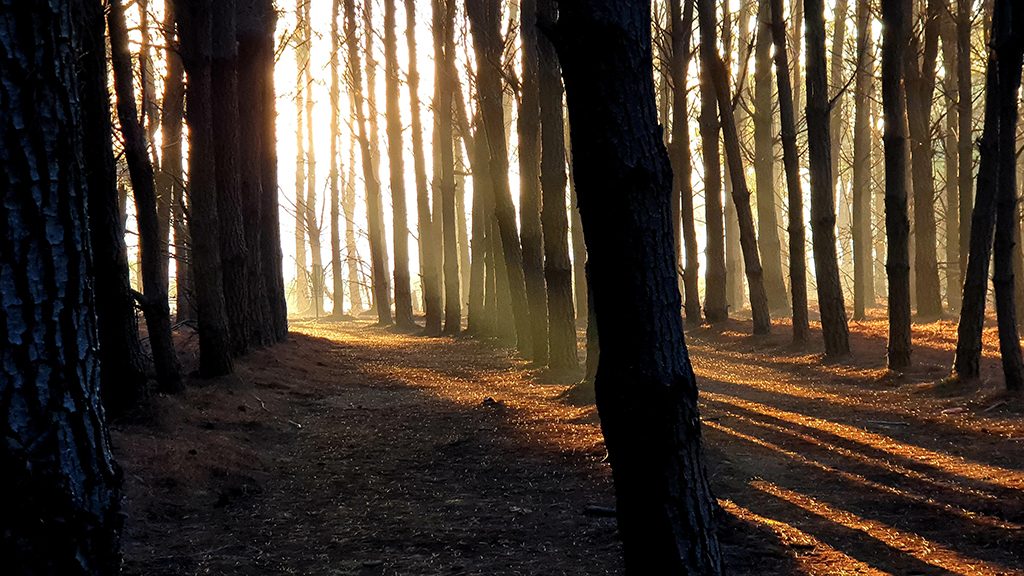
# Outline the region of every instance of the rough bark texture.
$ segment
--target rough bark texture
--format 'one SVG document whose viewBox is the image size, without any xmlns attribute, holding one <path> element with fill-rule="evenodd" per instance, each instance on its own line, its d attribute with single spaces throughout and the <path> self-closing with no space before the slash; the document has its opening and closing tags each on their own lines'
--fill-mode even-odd
<svg viewBox="0 0 1024 576">
<path fill-rule="evenodd" d="M 872 95 L 874 63 L 872 56 L 872 42 L 869 34 L 870 12 L 868 3 L 860 2 L 856 8 L 857 44 L 857 65 L 854 91 L 855 95 L 853 141 L 852 212 L 852 225 L 854 290 L 854 320 L 865 319 L 867 307 L 874 305 L 871 221 L 871 203 L 872 193 L 871 170 L 872 161 L 871 148 L 871 110 L 868 103 Z"/>
<path fill-rule="evenodd" d="M 99 143 L 84 143 L 77 85 L 79 16 L 85 11 L 66 0 L 38 1 L 3 0 L 0 4 L 0 153 L 2 201 L 0 207 L 0 412 L 3 416 L 3 440 L 0 444 L 0 462 L 5 490 L 0 521 L 0 552 L 6 573 L 17 575 L 116 575 L 120 566 L 120 472 L 113 461 L 100 394 L 100 373 L 91 247 L 89 240 L 84 146 Z"/>
<path fill-rule="evenodd" d="M 826 355 L 832 357 L 846 356 L 850 351 L 848 327 L 837 259 L 835 227 L 836 221 L 829 130 L 829 99 L 826 75 L 824 12 L 824 0 L 805 0 L 804 5 L 805 26 L 807 106 L 806 110 L 808 133 L 817 136 L 808 140 L 811 199 L 810 204 L 812 239 L 819 308 Z"/>
<path fill-rule="evenodd" d="M 112 145 L 112 133 L 105 45 L 104 39 L 105 23 L 102 7 L 99 3 L 88 1 L 75 1 L 75 20 L 82 23 L 79 36 L 78 93 L 81 110 L 82 140 L 91 144 L 83 149 L 84 177 L 88 193 L 89 230 L 94 258 L 93 270 L 98 331 L 104 406 L 109 412 L 116 413 L 136 405 L 147 393 L 146 364 L 138 334 L 138 327 L 129 275 L 123 223 L 121 218 Z"/>
<path fill-rule="evenodd" d="M 649 1 L 562 1 L 556 30 L 572 130 L 573 162 L 589 256 L 589 267 L 601 352 L 596 379 L 596 397 L 615 482 L 619 529 L 623 543 L 626 574 L 720 574 L 720 550 L 715 532 L 714 503 L 702 459 L 696 384 L 684 342 L 671 222 L 672 173 L 656 115 L 652 63 L 650 5 Z"/>
<path fill-rule="evenodd" d="M 541 216 L 542 197 L 540 176 L 541 124 L 539 103 L 538 58 L 537 0 L 522 0 L 520 8 L 520 30 L 522 69 L 520 88 L 518 123 L 520 178 L 520 235 L 522 247 L 524 280 L 525 280 L 531 325 L 532 359 L 539 364 L 546 364 L 548 355 L 548 312 L 546 306 L 545 268 Z"/>
<path fill-rule="evenodd" d="M 490 153 L 490 173 L 492 178 L 494 209 L 503 257 L 498 267 L 504 267 L 513 315 L 518 349 L 521 353 L 528 354 L 532 351 L 531 336 L 531 326 L 522 265 L 522 253 L 508 179 L 508 151 L 504 128 L 504 113 L 502 107 L 501 72 L 501 56 L 503 45 L 500 29 L 500 3 L 496 0 L 469 0 L 466 4 L 466 11 L 469 18 L 478 65 L 477 76 L 478 88 L 477 92 L 488 149 Z"/>
<path fill-rule="evenodd" d="M 701 107 L 699 119 L 705 199 L 705 223 L 707 238 L 705 254 L 707 263 L 704 314 L 709 323 L 719 322 L 728 318 L 728 308 L 726 282 L 725 236 L 722 195 L 721 161 L 716 93 L 710 72 L 714 60 L 718 58 L 715 21 L 714 17 L 700 20 L 700 99 Z M 714 15 L 715 5 L 714 0 L 697 0 L 699 9 Z"/>
<path fill-rule="evenodd" d="M 546 36 L 538 39 L 540 116 L 541 126 L 541 181 L 543 198 L 541 215 L 544 241 L 544 274 L 547 290 L 548 364 L 553 370 L 574 369 L 578 366 L 576 328 L 575 330 L 572 283 L 572 267 L 569 254 L 566 200 L 566 186 L 567 182 L 563 109 L 563 88 L 557 56 L 554 46 Z M 537 0 L 538 19 L 546 23 L 554 21 L 557 14 L 554 0 Z"/>
<path fill-rule="evenodd" d="M 400 85 L 397 43 L 396 0 L 386 0 L 384 4 L 385 93 L 387 146 L 393 217 L 393 239 L 394 261 L 393 272 L 395 307 L 395 322 L 401 329 L 414 327 L 410 272 L 409 267 L 409 248 L 404 163 L 404 157 L 400 108 Z"/>
<path fill-rule="evenodd" d="M 419 94 L 419 79 L 416 56 L 415 20 L 415 0 L 405 0 L 407 28 L 406 33 L 409 56 L 409 67 L 407 79 L 411 105 L 411 121 L 410 128 L 416 189 L 421 275 L 425 316 L 425 331 L 429 334 L 439 334 L 441 330 L 442 309 L 440 279 L 437 273 L 439 256 L 437 241 L 434 237 L 429 200 L 429 195 L 422 138 L 422 126 Z"/>
<path fill-rule="evenodd" d="M 689 121 L 685 84 L 690 62 L 690 51 L 695 0 L 687 0 L 684 8 L 679 0 L 671 0 L 669 5 L 672 34 L 671 72 L 672 86 L 672 130 L 669 150 L 673 169 L 673 186 L 678 196 L 681 238 L 684 255 L 682 272 L 685 318 L 688 323 L 695 326 L 700 324 L 702 320 L 698 283 L 699 277 L 699 263 L 693 200 L 692 177 L 692 160 L 690 146 Z"/>
<path fill-rule="evenodd" d="M 789 77 L 789 65 L 786 47 L 786 32 L 781 0 L 770 0 L 772 17 L 772 36 L 775 50 L 774 57 L 778 92 L 783 160 L 788 198 L 788 238 L 790 265 L 790 280 L 793 338 L 794 343 L 802 345 L 808 341 L 809 327 L 807 294 L 806 245 L 805 227 L 803 217 L 803 195 L 800 181 L 796 123 L 792 86 Z M 793 24 L 799 28 L 799 20 Z"/>
<path fill-rule="evenodd" d="M 890 369 L 899 370 L 909 365 L 911 352 L 911 331 L 909 229 L 907 179 L 907 155 L 906 100 L 902 85 L 906 44 L 909 40 L 910 0 L 885 0 L 882 4 L 883 31 L 882 58 L 882 94 L 885 129 L 883 137 L 885 149 L 885 223 L 887 242 L 886 268 L 888 283 L 888 312 L 889 316 L 888 365 Z"/>
<path fill-rule="evenodd" d="M 230 339 L 222 281 L 216 189 L 211 92 L 212 26 L 211 2 L 207 0 L 177 0 L 175 6 L 182 46 L 182 54 L 188 78 L 187 111 L 190 139 L 189 146 L 190 234 L 192 241 L 192 257 L 197 308 L 200 356 L 200 373 L 207 378 L 232 372 Z"/>
<path fill-rule="evenodd" d="M 130 175 L 136 212 L 142 261 L 142 275 L 145 294 L 139 299 L 145 316 L 158 384 L 163 391 L 176 392 L 182 388 L 179 365 L 172 340 L 168 294 L 167 242 L 161 236 L 161 227 L 158 223 L 156 193 L 153 167 L 148 151 L 145 134 L 136 109 L 132 67 L 123 7 L 120 0 L 110 0 L 108 15 L 108 29 L 118 117 L 124 140 L 124 152 Z"/>
</svg>

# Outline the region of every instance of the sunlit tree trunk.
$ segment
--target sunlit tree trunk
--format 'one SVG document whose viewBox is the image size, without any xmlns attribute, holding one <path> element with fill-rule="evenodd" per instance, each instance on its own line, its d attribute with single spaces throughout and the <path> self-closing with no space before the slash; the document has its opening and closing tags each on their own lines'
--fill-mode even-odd
<svg viewBox="0 0 1024 576">
<path fill-rule="evenodd" d="M 344 181 L 344 187 L 342 191 L 342 211 L 346 222 L 345 241 L 345 257 L 347 269 L 349 293 L 352 314 L 357 315 L 363 311 L 363 289 L 359 274 L 359 268 L 361 260 L 356 241 L 356 220 L 355 211 L 356 197 L 355 180 L 356 176 L 355 167 L 355 155 L 358 145 L 355 140 L 357 136 L 353 135 L 353 140 L 350 144 L 350 153 L 347 176 Z"/>
<path fill-rule="evenodd" d="M 443 332 L 447 334 L 458 334 L 461 330 L 461 300 L 458 255 L 454 165 L 454 133 L 453 129 L 454 111 L 454 26 L 455 0 L 432 0 L 435 47 L 435 65 L 436 99 L 434 104 L 436 129 L 434 146 L 436 198 L 440 197 L 440 229 L 443 255 L 444 301 L 444 323 Z"/>
<path fill-rule="evenodd" d="M 6 573 L 20 575 L 73 575 L 106 576 L 120 571 L 121 473 L 113 460 L 100 393 L 101 389 L 94 286 L 88 210 L 90 178 L 85 175 L 86 146 L 109 150 L 110 142 L 85 142 L 78 87 L 81 25 L 88 25 L 86 45 L 102 47 L 102 14 L 83 1 L 51 0 L 28 3 L 6 0 L 0 3 L 0 50 L 4 77 L 0 107 L 0 183 L 0 273 L 4 286 L 0 309 L 0 366 L 0 405 L 5 437 L 0 449 L 0 468 L 3 472 L 4 500 L 0 517 L 0 556 Z M 86 101 L 97 105 L 98 86 Z M 93 73 L 100 59 L 93 58 Z"/>
<path fill-rule="evenodd" d="M 811 180 L 811 200 L 810 204 L 812 240 L 819 308 L 826 355 L 831 357 L 846 356 L 850 351 L 848 327 L 836 253 L 835 225 L 836 221 L 829 130 L 829 99 L 826 72 L 824 19 L 824 0 L 804 0 L 805 25 L 807 106 L 806 111 L 808 133 L 816 136 L 808 139 L 809 169 Z"/>
<path fill-rule="evenodd" d="M 862 1 L 856 5 L 857 44 L 853 140 L 852 215 L 853 225 L 852 229 L 854 280 L 854 319 L 859 320 L 866 318 L 866 308 L 874 305 L 871 218 L 871 207 L 872 189 L 871 174 L 872 156 L 870 100 L 873 94 L 873 53 L 869 30 L 870 18 L 870 6 Z"/>
<path fill-rule="evenodd" d="M 409 66 L 407 81 L 411 105 L 411 120 L 410 131 L 414 165 L 417 204 L 417 222 L 419 238 L 421 279 L 423 291 L 425 318 L 425 330 L 427 334 L 439 334 L 441 330 L 442 312 L 440 278 L 437 272 L 440 255 L 434 234 L 429 201 L 429 188 L 427 180 L 422 138 L 423 130 L 420 111 L 419 84 L 415 30 L 416 14 L 415 0 L 405 0 L 407 28 L 406 33 L 409 57 Z"/>
<path fill-rule="evenodd" d="M 710 22 L 700 21 L 700 97 L 701 107 L 699 119 L 705 199 L 705 224 L 707 239 L 705 254 L 707 263 L 704 313 L 708 322 L 719 322 L 728 318 L 728 308 L 726 284 L 725 235 L 721 188 L 722 183 L 718 116 L 715 89 L 710 72 L 714 59 L 718 57 L 715 23 L 713 17 Z M 715 14 L 714 0 L 697 0 L 699 8 Z"/>
<path fill-rule="evenodd" d="M 501 82 L 501 56 L 503 45 L 500 29 L 500 3 L 496 0 L 471 0 L 466 3 L 466 10 L 469 17 L 477 59 L 477 93 L 489 151 L 495 213 L 496 218 L 514 321 L 518 348 L 521 353 L 528 354 L 532 351 L 529 311 L 522 265 L 522 253 L 508 179 L 508 151 L 505 137 Z"/>
<path fill-rule="evenodd" d="M 392 228 L 394 257 L 393 276 L 395 296 L 395 322 L 399 328 L 410 328 L 415 325 L 413 319 L 411 283 L 409 267 L 408 229 L 405 184 L 404 156 L 400 107 L 400 86 L 396 22 L 396 0 L 386 0 L 384 4 L 384 27 L 386 114 L 387 145 L 392 202 L 393 224 Z"/>
<path fill-rule="evenodd" d="M 177 0 L 175 5 L 182 48 L 182 55 L 188 77 L 187 100 L 187 119 L 189 127 L 189 225 L 192 242 L 192 258 L 197 308 L 199 312 L 198 323 L 200 358 L 200 374 L 206 377 L 220 376 L 232 372 L 230 339 L 221 272 L 218 206 L 216 195 L 216 170 L 213 131 L 213 111 L 211 103 L 212 19 L 211 4 L 208 0 Z"/>
<path fill-rule="evenodd" d="M 118 118 L 124 140 L 124 151 L 131 179 L 139 231 L 140 249 L 143 261 L 142 274 L 145 294 L 138 298 L 144 313 L 159 386 L 163 391 L 174 392 L 182 388 L 179 366 L 172 339 L 168 295 L 167 242 L 160 237 L 157 210 L 157 201 L 153 167 L 147 148 L 146 138 L 136 107 L 131 59 L 123 6 L 119 0 L 111 0 L 107 14 Z"/>
<path fill-rule="evenodd" d="M 956 22 L 948 0 L 937 0 L 940 36 L 942 45 L 943 87 L 946 114 L 943 141 L 945 188 L 945 220 L 944 224 L 945 240 L 944 247 L 946 296 L 949 309 L 954 312 L 959 310 L 962 285 L 959 258 L 959 199 L 958 186 L 959 150 L 958 145 L 959 131 L 959 108 L 957 104 L 957 97 L 959 66 L 957 55 Z"/>
<path fill-rule="evenodd" d="M 305 70 L 309 63 L 309 45 L 305 42 L 303 4 L 309 0 L 296 0 L 297 33 L 295 38 L 296 82 L 295 94 L 296 150 L 295 175 L 295 227 L 294 234 L 296 271 L 295 290 L 296 314 L 308 314 L 311 298 L 308 271 L 306 267 L 306 185 L 305 120 L 304 116 L 306 91 L 304 87 L 305 79 Z"/>
<path fill-rule="evenodd" d="M 786 44 L 786 32 L 783 14 L 782 0 L 769 0 L 771 4 L 771 20 L 775 67 L 780 113 L 781 139 L 783 150 L 783 160 L 788 198 L 788 233 L 793 341 L 799 345 L 806 343 L 809 337 L 805 227 L 803 217 L 803 198 L 799 170 L 799 159 L 796 136 L 797 135 L 792 85 L 789 78 L 789 65 Z M 799 21 L 794 21 L 794 26 L 799 26 Z"/>
<path fill-rule="evenodd" d="M 735 202 L 733 177 L 726 158 L 724 167 L 724 205 L 726 280 L 727 302 L 730 311 L 741 310 L 744 306 L 743 259 L 740 238 L 740 227 Z M 732 71 L 734 21 L 729 2 L 722 2 L 721 7 L 722 16 L 721 27 L 722 33 L 721 37 L 722 51 L 717 53 L 725 62 L 725 70 L 724 80 L 720 82 L 725 86 L 731 101 L 733 93 Z M 737 44 L 738 59 L 741 70 L 746 53 L 746 28 L 741 26 Z M 751 0 L 741 0 L 736 18 L 737 23 L 741 22 Z M 719 114 L 720 138 L 724 131 L 721 126 L 721 114 Z"/>
<path fill-rule="evenodd" d="M 345 285 L 343 274 L 341 243 L 341 204 L 340 159 L 338 145 L 340 137 L 340 92 L 339 53 L 341 49 L 341 40 L 338 21 L 341 9 L 341 0 L 332 0 L 330 34 L 331 41 L 329 98 L 330 102 L 330 156 L 329 173 L 331 230 L 330 234 L 332 283 L 333 289 L 332 299 L 333 307 L 331 316 L 336 319 L 344 317 L 344 303 Z M 389 10 L 393 12 L 393 0 L 388 2 Z"/>
<path fill-rule="evenodd" d="M 571 120 L 574 168 L 590 260 L 588 264 L 602 353 L 596 377 L 596 396 L 615 484 L 619 530 L 623 543 L 626 574 L 720 574 L 720 550 L 715 532 L 714 502 L 703 463 L 695 382 L 684 342 L 671 222 L 672 174 L 656 116 L 652 65 L 650 1 L 560 1 L 560 53 Z"/>
<path fill-rule="evenodd" d="M 973 0 L 957 0 L 956 24 L 957 70 L 958 152 L 958 175 L 957 184 L 959 200 L 959 262 L 960 284 L 964 283 L 966 277 L 970 247 L 973 204 L 973 158 L 974 146 L 972 129 L 974 105 L 972 93 L 971 44 L 972 10 Z"/>
<path fill-rule="evenodd" d="M 303 85 L 305 92 L 305 121 L 307 126 L 305 134 L 307 140 L 306 151 L 306 167 L 307 171 L 306 184 L 307 188 L 304 209 L 305 229 L 309 240 L 311 267 L 311 289 L 314 316 L 318 318 L 323 315 L 324 287 L 324 271 L 322 257 L 320 227 L 317 217 L 317 176 L 316 147 L 314 143 L 314 112 L 312 64 L 308 60 L 303 72 Z M 305 0 L 303 7 L 303 34 L 305 39 L 307 58 L 311 55 L 313 38 L 311 16 L 311 8 L 312 0 Z M 376 110 L 372 102 L 369 109 Z M 371 81 L 368 86 L 374 86 Z"/>
<path fill-rule="evenodd" d="M 832 190 L 838 190 L 837 185 L 840 181 L 840 168 L 839 163 L 841 154 L 845 100 L 845 92 L 844 87 L 847 80 L 843 73 L 847 23 L 847 15 L 849 7 L 849 0 L 835 0 L 831 14 L 833 23 L 831 53 L 829 64 L 829 83 L 832 105 L 830 117 L 830 133 L 832 172 Z"/>
</svg>

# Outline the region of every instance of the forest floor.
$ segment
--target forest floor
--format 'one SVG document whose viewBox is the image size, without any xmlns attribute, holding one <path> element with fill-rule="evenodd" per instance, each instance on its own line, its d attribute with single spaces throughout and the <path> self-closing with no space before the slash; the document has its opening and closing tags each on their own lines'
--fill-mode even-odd
<svg viewBox="0 0 1024 576">
<path fill-rule="evenodd" d="M 615 504 L 595 409 L 564 400 L 565 386 L 490 343 L 458 338 L 429 339 L 394 333 L 359 322 L 293 322 L 289 342 L 241 358 L 234 377 L 196 382 L 182 395 L 155 398 L 149 411 L 115 425 L 113 441 L 126 481 L 125 573 L 131 575 L 595 575 L 621 573 L 620 548 L 614 522 L 605 512 Z M 750 337 L 743 322 L 688 331 L 688 343 L 701 389 L 707 459 L 715 491 L 723 507 L 722 536 L 729 574 L 1024 574 L 1024 403 L 998 393 L 998 364 L 988 350 L 983 384 L 968 391 L 933 383 L 943 376 L 951 359 L 950 322 L 916 326 L 915 371 L 897 375 L 884 371 L 884 323 L 852 323 L 854 357 L 844 363 L 822 364 L 820 353 L 792 350 L 785 325 L 768 337 Z M 181 336 L 184 362 L 194 349 L 193 337 Z"/>
</svg>

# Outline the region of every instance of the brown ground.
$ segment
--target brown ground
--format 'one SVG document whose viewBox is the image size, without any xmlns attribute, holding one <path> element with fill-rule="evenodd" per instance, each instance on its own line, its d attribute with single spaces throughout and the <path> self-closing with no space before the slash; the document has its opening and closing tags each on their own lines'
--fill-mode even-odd
<svg viewBox="0 0 1024 576">
<path fill-rule="evenodd" d="M 156 399 L 152 413 L 116 427 L 114 441 L 127 483 L 125 573 L 133 575 L 191 574 L 432 575 L 594 575 L 620 573 L 619 547 L 613 519 L 583 514 L 588 506 L 612 506 L 610 479 L 593 408 L 573 406 L 558 398 L 565 386 L 542 383 L 545 377 L 488 343 L 398 335 L 357 323 L 296 323 L 289 342 L 242 359 L 235 377 L 197 384 L 181 396 Z M 792 352 L 783 325 L 769 338 L 746 337 L 747 323 L 689 332 L 690 349 L 701 387 L 707 449 L 714 486 L 725 510 L 723 538 L 731 574 L 1024 574 L 1024 420 L 1019 399 L 998 396 L 998 365 L 987 359 L 985 384 L 970 393 L 925 384 L 941 377 L 950 361 L 950 323 L 919 326 L 916 371 L 898 376 L 884 372 L 884 326 L 877 321 L 854 325 L 854 361 L 823 366 L 819 355 Z"/>
</svg>

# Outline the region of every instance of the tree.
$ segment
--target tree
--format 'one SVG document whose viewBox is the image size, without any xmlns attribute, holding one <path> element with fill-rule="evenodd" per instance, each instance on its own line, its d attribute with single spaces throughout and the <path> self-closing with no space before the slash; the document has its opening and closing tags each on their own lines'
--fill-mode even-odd
<svg viewBox="0 0 1024 576">
<path fill-rule="evenodd" d="M 107 83 L 108 72 L 104 37 L 105 23 L 102 6 L 98 2 L 78 1 L 73 4 L 76 21 L 83 23 L 79 36 L 78 96 L 81 108 L 82 140 L 93 144 L 83 148 L 83 160 L 88 168 L 84 174 L 88 200 L 90 241 L 92 245 L 96 311 L 104 404 L 109 413 L 117 413 L 137 404 L 147 393 L 146 365 L 138 335 L 138 327 L 129 275 L 123 225 L 120 216 L 112 141 L 110 105 Z"/>
<path fill-rule="evenodd" d="M 504 268 L 514 322 L 518 351 L 528 355 L 533 349 L 531 342 L 531 326 L 522 263 L 522 253 L 508 179 L 508 145 L 505 137 L 501 82 L 501 56 L 503 45 L 500 29 L 500 2 L 496 0 L 468 0 L 466 4 L 466 11 L 469 18 L 477 64 L 477 95 L 490 161 L 489 172 L 491 176 L 495 221 L 500 242 L 501 257 L 496 259 L 496 268 Z"/>
<path fill-rule="evenodd" d="M 331 40 L 330 69 L 330 153 L 329 183 L 330 189 L 330 209 L 331 231 L 330 237 L 333 296 L 332 318 L 339 319 L 344 318 L 344 302 L 345 286 L 343 274 L 341 242 L 341 204 L 340 162 L 338 146 L 340 135 L 340 91 L 339 52 L 341 48 L 341 39 L 338 22 L 341 8 L 341 0 L 332 0 L 330 35 Z M 390 12 L 394 11 L 393 0 L 390 1 Z M 390 134 L 390 115 L 389 117 L 389 136 Z M 410 317 L 411 315 L 411 296 L 410 298 Z M 348 226 L 353 226 L 349 221 Z"/>
<path fill-rule="evenodd" d="M 959 267 L 961 286 L 964 283 L 967 271 L 970 246 L 973 205 L 973 135 L 972 131 L 973 119 L 972 74 L 970 58 L 971 50 L 972 0 L 957 0 L 956 25 L 957 69 L 957 108 L 959 124 L 958 129 L 958 177 L 957 184 L 959 200 Z"/>
<path fill-rule="evenodd" d="M 803 193 L 801 187 L 793 90 L 789 77 L 789 65 L 786 47 L 786 32 L 781 0 L 771 0 L 771 20 L 774 57 L 780 113 L 781 136 L 788 200 L 788 238 L 790 262 L 790 282 L 792 313 L 793 341 L 799 345 L 807 342 L 809 333 L 806 274 L 806 245 L 803 215 Z M 795 21 L 795 26 L 799 29 L 799 21 Z"/>
<path fill-rule="evenodd" d="M 728 308 L 726 284 L 725 235 L 721 188 L 721 166 L 717 98 L 710 70 L 718 57 L 715 23 L 715 19 L 701 19 L 699 23 L 700 39 L 700 101 L 701 105 L 699 121 L 704 179 L 705 202 L 707 241 L 705 252 L 707 263 L 704 313 L 708 322 L 719 322 L 728 318 Z M 698 9 L 714 14 L 714 0 L 698 0 Z"/>
<path fill-rule="evenodd" d="M 411 284 L 409 266 L 407 209 L 404 176 L 404 157 L 399 99 L 400 95 L 396 21 L 396 0 L 386 0 L 384 4 L 384 24 L 386 119 L 387 145 L 393 214 L 393 243 L 394 257 L 393 276 L 395 296 L 395 322 L 398 327 L 407 329 L 415 326 L 413 319 Z"/>
<path fill-rule="evenodd" d="M 652 63 L 650 5 L 649 1 L 562 1 L 555 34 L 564 76 L 570 120 L 574 169 L 589 257 L 589 267 L 601 352 L 596 379 L 596 398 L 616 487 L 617 512 L 627 574 L 720 574 L 721 555 L 714 527 L 715 506 L 702 460 L 696 385 L 685 347 L 673 247 L 671 215 L 672 176 L 656 115 Z"/>
<path fill-rule="evenodd" d="M 573 271 L 569 256 L 568 235 L 568 220 L 565 200 L 567 183 L 563 107 L 563 88 L 556 50 L 548 37 L 541 37 L 538 41 L 539 69 L 539 105 L 541 132 L 541 155 L 542 219 L 544 259 L 544 274 L 547 288 L 548 364 L 553 369 L 574 369 L 578 366 L 576 333 L 574 317 L 572 278 Z M 554 22 L 557 12 L 554 0 L 538 0 L 537 5 L 537 19 L 546 22 Z"/>
<path fill-rule="evenodd" d="M 133 84 L 133 74 L 123 7 L 120 0 L 110 0 L 108 24 L 118 117 L 124 140 L 125 155 L 131 178 L 140 238 L 143 283 L 145 294 L 138 297 L 145 315 L 158 383 L 162 391 L 173 392 L 180 391 L 182 387 L 178 363 L 172 340 L 169 305 L 167 293 L 168 277 L 166 239 L 160 236 L 161 228 L 157 221 L 157 202 L 153 168 L 148 151 L 145 134 L 139 121 Z"/>
<path fill-rule="evenodd" d="M 220 376 L 232 372 L 230 340 L 223 288 L 219 242 L 219 225 L 216 195 L 216 169 L 213 138 L 213 112 L 211 104 L 212 14 L 210 0 L 176 0 L 175 9 L 181 41 L 182 56 L 188 78 L 186 115 L 189 127 L 189 184 L 190 212 L 189 225 L 192 242 L 192 256 L 197 306 L 199 313 L 198 323 L 200 358 L 200 374 L 206 377 Z"/>
<path fill-rule="evenodd" d="M 306 92 L 305 87 L 305 71 L 309 64 L 309 47 L 305 37 L 305 17 L 303 5 L 308 4 L 308 0 L 296 0 L 296 12 L 297 28 L 294 41 L 294 48 L 296 64 L 295 121 L 296 130 L 295 191 L 295 228 L 294 233 L 296 272 L 295 289 L 296 313 L 306 314 L 310 305 L 310 289 L 308 273 L 306 266 L 306 170 L 305 135 L 306 123 L 304 117 Z"/>
<path fill-rule="evenodd" d="M 305 229 L 309 243 L 312 269 L 311 274 L 311 291 L 313 299 L 313 313 L 318 319 L 323 313 L 324 287 L 324 270 L 322 260 L 320 226 L 317 220 L 317 209 L 316 148 L 314 144 L 314 109 L 312 68 L 309 61 L 313 42 L 311 15 L 312 0 L 306 0 L 303 5 L 302 29 L 306 54 L 306 62 L 303 68 L 303 85 L 305 92 L 305 115 L 307 144 L 305 149 L 307 174 L 306 181 L 306 197 L 303 204 Z M 370 94 L 372 98 L 373 83 L 368 77 L 368 83 L 371 88 Z M 383 216 L 381 215 L 380 229 L 383 236 Z M 376 108 L 371 100 L 369 108 L 375 112 Z M 390 308 L 390 300 L 386 304 Z"/>
<path fill-rule="evenodd" d="M 959 107 L 957 101 L 959 78 L 959 65 L 958 61 L 955 16 L 951 10 L 949 0 L 937 0 L 937 8 L 940 21 L 939 25 L 944 73 L 942 90 L 945 97 L 945 122 L 943 143 L 945 187 L 945 227 L 944 256 L 946 267 L 944 276 L 948 306 L 951 311 L 957 311 L 960 306 L 962 282 L 959 259 L 960 231 L 958 216 L 959 208 L 958 177 L 959 161 Z"/>
<path fill-rule="evenodd" d="M 911 351 L 911 322 L 908 203 L 907 192 L 907 143 L 906 100 L 902 86 L 905 52 L 909 37 L 910 0 L 885 0 L 882 4 L 883 40 L 882 49 L 882 96 L 885 127 L 883 136 L 885 160 L 885 225 L 887 241 L 886 267 L 888 284 L 888 304 L 889 326 L 887 361 L 889 369 L 899 370 L 909 366 Z"/>
<path fill-rule="evenodd" d="M 754 110 L 753 114 L 755 157 L 754 161 L 758 243 L 764 275 L 764 284 L 770 310 L 785 310 L 788 306 L 787 297 L 781 263 L 782 255 L 775 199 L 775 181 L 771 57 L 772 46 L 770 0 L 761 0 L 757 19 L 755 57 L 754 88 Z"/>
<path fill-rule="evenodd" d="M 440 197 L 440 225 L 443 254 L 443 267 L 445 306 L 444 334 L 458 334 L 461 330 L 461 304 L 455 207 L 454 146 L 453 118 L 454 28 L 455 0 L 433 0 L 433 19 L 435 42 L 436 91 L 435 112 L 436 141 L 434 145 L 435 165 L 440 168 L 439 174 L 435 174 L 437 191 Z"/>
<path fill-rule="evenodd" d="M 848 327 L 837 259 L 835 229 L 836 220 L 829 132 L 830 105 L 826 75 L 824 16 L 824 0 L 804 0 L 807 104 L 806 109 L 808 133 L 818 136 L 808 139 L 809 167 L 811 186 L 811 219 L 812 241 L 819 307 L 826 356 L 835 357 L 846 356 L 850 351 Z"/>
<path fill-rule="evenodd" d="M 0 104 L 0 191 L 0 274 L 5 292 L 0 303 L 0 363 L 5 367 L 0 382 L 0 410 L 4 418 L 4 439 L 0 452 L 6 497 L 0 520 L 0 550 L 6 571 L 16 574 L 116 575 L 120 566 L 120 473 L 113 459 L 100 393 L 100 373 L 91 246 L 88 227 L 89 180 L 85 174 L 84 131 L 79 106 L 79 15 L 90 13 L 87 7 L 63 0 L 29 3 L 5 0 L 0 3 L 0 74 L 5 80 Z M 93 17 L 89 33 L 99 31 Z"/>
<path fill-rule="evenodd" d="M 872 45 L 869 32 L 870 6 L 862 1 L 856 5 L 857 63 L 855 74 L 855 98 L 853 148 L 853 173 L 852 190 L 853 202 L 852 217 L 853 221 L 854 307 L 854 319 L 866 318 L 866 307 L 874 305 L 871 217 L 871 199 L 872 195 L 871 176 L 872 155 L 871 150 L 871 110 L 868 104 L 873 92 L 873 69 Z"/>
<path fill-rule="evenodd" d="M 542 202 L 540 174 L 541 130 L 539 80 L 537 17 L 538 0 L 522 0 L 520 8 L 520 30 L 522 67 L 518 124 L 520 172 L 520 236 L 522 245 L 523 267 L 531 325 L 532 357 L 537 364 L 546 364 L 548 357 L 548 315 L 546 307 L 547 297 L 545 283 L 544 242 L 541 219 Z"/>
</svg>

